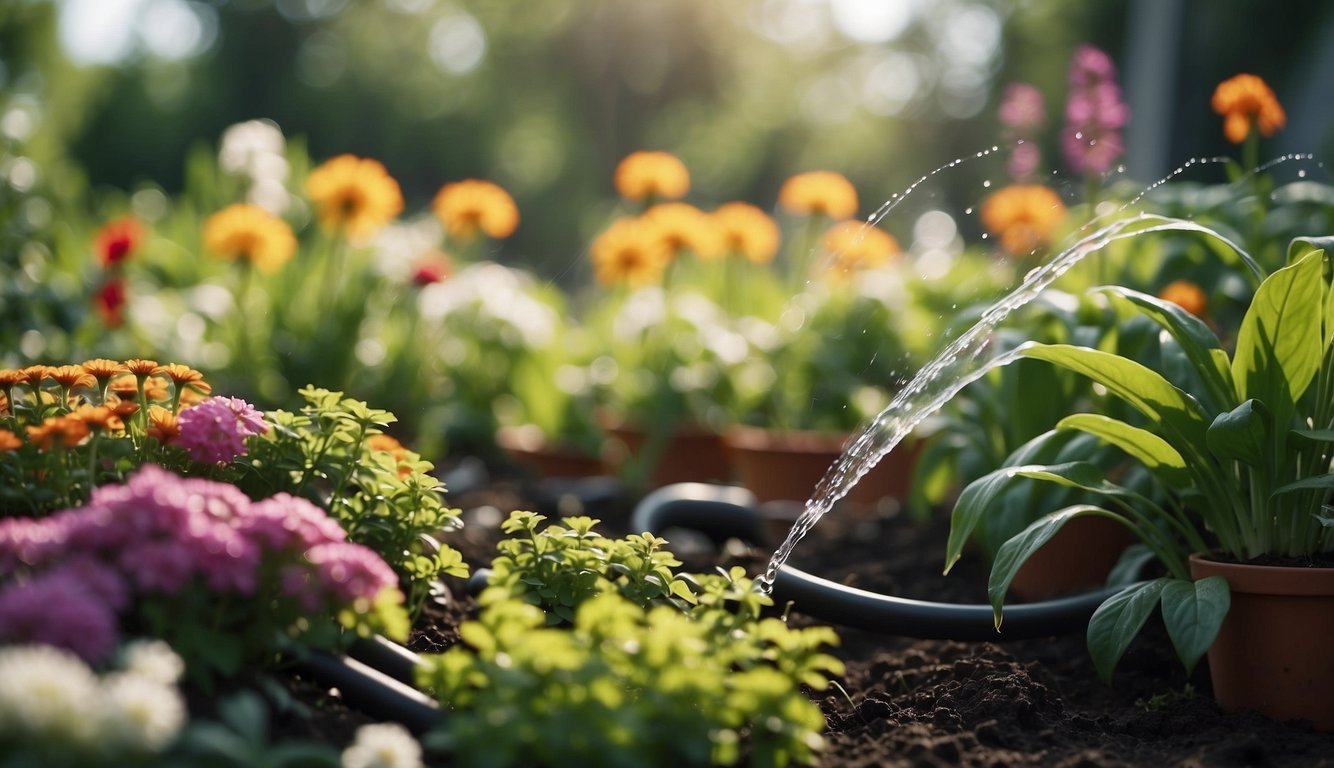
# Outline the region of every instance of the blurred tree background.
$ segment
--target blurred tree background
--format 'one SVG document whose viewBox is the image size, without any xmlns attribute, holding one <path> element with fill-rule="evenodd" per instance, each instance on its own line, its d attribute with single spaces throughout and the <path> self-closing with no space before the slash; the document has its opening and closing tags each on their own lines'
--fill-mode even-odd
<svg viewBox="0 0 1334 768">
<path fill-rule="evenodd" d="M 1268 79 L 1289 112 L 1289 128 L 1273 146 L 1329 157 L 1334 146 L 1329 90 L 1334 79 L 1334 5 L 1324 0 L 1097 0 L 1075 3 L 1047 0 L 203 0 L 8 0 L 0 5 L 0 131 L 27 133 L 36 165 L 66 192 L 155 185 L 178 192 L 191 149 L 214 146 L 226 126 L 258 116 L 274 120 L 289 137 L 303 137 L 316 161 L 347 151 L 380 159 L 403 186 L 409 212 L 423 209 L 442 183 L 467 177 L 488 177 L 512 191 L 524 216 L 519 232 L 506 247 L 507 258 L 564 283 L 584 278 L 581 250 L 612 204 L 611 173 L 618 160 L 635 149 L 666 149 L 685 159 L 704 205 L 741 198 L 769 207 L 784 177 L 819 167 L 845 173 L 863 193 L 863 214 L 934 167 L 997 143 L 996 102 L 1008 81 L 1032 81 L 1046 95 L 1050 138 L 1044 154 L 1054 168 L 1061 164 L 1056 141 L 1071 50 L 1087 41 L 1116 59 L 1133 113 L 1127 162 L 1132 178 L 1150 182 L 1186 158 L 1229 152 L 1208 102 L 1214 84 L 1241 71 Z"/>
</svg>

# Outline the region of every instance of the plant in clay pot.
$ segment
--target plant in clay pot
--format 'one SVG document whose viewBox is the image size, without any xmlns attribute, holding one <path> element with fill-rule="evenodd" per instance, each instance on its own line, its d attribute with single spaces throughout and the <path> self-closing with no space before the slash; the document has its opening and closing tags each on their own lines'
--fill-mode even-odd
<svg viewBox="0 0 1334 768">
<path fill-rule="evenodd" d="M 1108 505 L 1076 504 L 1048 514 L 999 547 L 988 588 L 999 627 L 1006 588 L 1023 561 L 1071 520 L 1092 515 L 1114 520 L 1129 529 L 1161 563 L 1167 575 L 1127 587 L 1104 603 L 1089 621 L 1088 643 L 1096 668 L 1106 680 L 1132 639 L 1158 605 L 1178 657 L 1190 670 L 1208 650 L 1216 698 L 1227 708 L 1254 708 L 1280 719 L 1309 719 L 1322 729 L 1334 728 L 1334 707 L 1327 693 L 1334 684 L 1334 660 L 1322 643 L 1334 613 L 1333 571 L 1334 529 L 1329 513 L 1334 447 L 1334 315 L 1327 239 L 1292 241 L 1288 266 L 1271 273 L 1258 287 L 1230 353 L 1204 323 L 1175 304 L 1122 287 L 1101 289 L 1120 304 L 1155 321 L 1174 344 L 1158 370 L 1113 353 L 1069 345 L 1032 344 L 1017 351 L 1025 359 L 1042 360 L 1088 377 L 1139 412 L 1139 424 L 1092 413 L 1070 414 L 1057 427 L 1093 434 L 1139 461 L 1168 494 L 1161 502 L 1111 480 L 1087 461 L 1011 466 L 975 481 L 955 507 L 946 565 L 957 561 L 964 540 L 1015 478 L 1031 478 L 1098 494 Z M 1296 578 L 1294 586 L 1279 602 L 1312 611 L 1286 619 L 1264 607 L 1258 620 L 1248 613 L 1253 603 L 1281 590 L 1273 585 L 1253 586 L 1246 574 L 1273 566 Z M 1241 681 L 1228 676 L 1231 661 L 1244 661 Z M 1246 641 L 1277 640 L 1273 648 L 1248 647 Z M 1242 683 L 1259 683 L 1259 690 L 1244 690 Z"/>
</svg>

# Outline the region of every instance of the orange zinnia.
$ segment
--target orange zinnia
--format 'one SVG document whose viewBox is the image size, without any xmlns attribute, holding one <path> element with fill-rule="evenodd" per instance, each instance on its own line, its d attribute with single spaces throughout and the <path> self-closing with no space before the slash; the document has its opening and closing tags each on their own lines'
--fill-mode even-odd
<svg viewBox="0 0 1334 768">
<path fill-rule="evenodd" d="M 479 231 L 494 239 L 504 239 L 514 233 L 519 221 L 519 211 L 512 198 L 503 188 L 489 181 L 474 179 L 469 179 L 444 185 L 433 199 L 433 210 L 444 225 L 450 237 L 462 241 L 471 241 Z"/>
<path fill-rule="evenodd" d="M 97 386 L 97 379 L 85 371 L 81 365 L 61 365 L 50 369 L 48 375 L 66 390 L 81 387 L 91 388 Z"/>
<path fill-rule="evenodd" d="M 999 238 L 1002 247 L 1012 255 L 1025 255 L 1050 243 L 1066 215 L 1066 209 L 1056 192 L 1042 185 L 1014 185 L 1003 188 L 992 195 L 981 205 L 980 215 L 983 225 L 989 233 Z"/>
<path fill-rule="evenodd" d="M 1176 304 L 1186 311 L 1197 317 L 1204 318 L 1207 306 L 1207 298 L 1200 286 L 1192 282 L 1184 280 L 1176 280 L 1163 287 L 1159 294 L 1159 298 Z"/>
<path fill-rule="evenodd" d="M 178 394 L 188 387 L 204 394 L 212 393 L 211 385 L 204 381 L 204 374 L 183 364 L 173 363 L 159 366 L 154 371 L 154 375 L 169 379 L 175 384 Z"/>
<path fill-rule="evenodd" d="M 306 192 L 317 207 L 320 222 L 328 231 L 343 232 L 351 239 L 361 240 L 369 237 L 397 217 L 404 207 L 400 187 L 381 163 L 375 160 L 344 154 L 333 158 L 311 171 L 306 181 Z"/>
<path fill-rule="evenodd" d="M 159 365 L 156 361 L 147 359 L 133 359 L 125 361 L 125 366 L 128 371 L 136 376 L 141 378 L 149 376 L 159 368 Z"/>
<path fill-rule="evenodd" d="M 271 274 L 277 271 L 295 255 L 297 243 L 290 226 L 282 219 L 255 205 L 240 203 L 231 205 L 211 215 L 205 222 L 203 236 L 205 248 L 222 259 L 249 262 L 262 273 Z"/>
<path fill-rule="evenodd" d="M 615 171 L 614 182 L 618 192 L 625 200 L 636 201 L 674 199 L 684 197 L 690 189 L 690 175 L 684 163 L 677 156 L 661 151 L 636 151 L 625 157 L 618 165 Z"/>
<path fill-rule="evenodd" d="M 855 271 L 877 268 L 887 264 L 900 253 L 899 244 L 893 236 L 876 227 L 856 221 L 845 221 L 834 225 L 825 234 L 823 240 L 824 251 L 833 259 L 830 269 L 831 276 L 840 277 Z"/>
<path fill-rule="evenodd" d="M 36 364 L 21 369 L 22 381 L 35 390 L 40 387 L 41 381 L 49 376 L 50 367 L 45 365 Z"/>
<path fill-rule="evenodd" d="M 712 214 L 715 226 L 718 231 L 724 253 L 741 255 L 753 263 L 762 264 L 771 262 L 776 254 L 780 243 L 780 231 L 773 218 L 757 207 L 743 202 L 730 202 L 719 207 Z"/>
<path fill-rule="evenodd" d="M 850 218 L 856 214 L 858 207 L 858 198 L 855 188 L 847 178 L 838 173 L 825 171 L 812 171 L 794 175 L 785 181 L 779 190 L 779 203 L 782 208 L 798 215 L 826 215 L 835 220 Z"/>
<path fill-rule="evenodd" d="M 76 409 L 70 414 L 70 418 L 77 419 L 83 422 L 93 431 L 101 431 L 105 430 L 118 431 L 125 429 L 123 421 L 113 408 L 106 406 L 96 406 L 85 404 Z"/>
<path fill-rule="evenodd" d="M 691 252 L 698 258 L 705 260 L 713 259 L 721 255 L 717 229 L 711 217 L 692 205 L 682 202 L 672 202 L 652 206 L 642 216 L 657 229 L 672 258 L 677 258 L 684 252 Z"/>
<path fill-rule="evenodd" d="M 178 438 L 181 432 L 177 417 L 172 411 L 161 406 L 154 405 L 149 407 L 148 416 L 149 425 L 146 430 L 147 435 L 157 440 L 164 445 L 170 444 Z"/>
<path fill-rule="evenodd" d="M 1225 117 L 1224 132 L 1229 141 L 1239 144 L 1245 141 L 1250 132 L 1252 124 L 1256 125 L 1261 135 L 1269 137 L 1285 126 L 1285 113 L 1272 90 L 1260 77 L 1250 74 L 1239 74 L 1219 84 L 1212 97 L 1211 103 L 1214 111 Z"/>
<path fill-rule="evenodd" d="M 31 426 L 27 427 L 30 442 L 40 450 L 48 450 L 54 445 L 59 445 L 67 448 L 76 446 L 90 435 L 90 427 L 80 419 L 61 416 L 46 418 L 40 426 Z"/>
<path fill-rule="evenodd" d="M 619 218 L 593 241 L 591 248 L 591 256 L 597 279 L 605 285 L 627 284 L 633 286 L 644 286 L 658 281 L 662 276 L 670 260 L 670 254 L 656 228 L 651 223 L 639 218 Z"/>
<path fill-rule="evenodd" d="M 376 434 L 366 439 L 365 444 L 366 450 L 370 452 L 386 452 L 390 454 L 398 466 L 398 473 L 400 477 L 406 477 L 411 474 L 412 468 L 404 464 L 411 459 L 410 451 L 395 438 L 385 434 Z"/>
<path fill-rule="evenodd" d="M 22 440 L 12 432 L 5 430 L 0 430 L 0 451 L 11 451 L 16 450 L 23 445 Z"/>
</svg>

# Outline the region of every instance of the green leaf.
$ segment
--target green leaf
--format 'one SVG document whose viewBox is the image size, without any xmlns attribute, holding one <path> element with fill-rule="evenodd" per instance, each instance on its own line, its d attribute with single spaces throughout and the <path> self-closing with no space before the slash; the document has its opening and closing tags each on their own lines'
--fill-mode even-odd
<svg viewBox="0 0 1334 768">
<path fill-rule="evenodd" d="M 1206 443 L 1212 454 L 1225 461 L 1238 461 L 1253 467 L 1261 466 L 1265 463 L 1266 449 L 1270 443 L 1273 427 L 1273 417 L 1263 403 L 1254 399 L 1249 399 L 1229 412 L 1220 414 L 1210 426 L 1206 434 Z"/>
<path fill-rule="evenodd" d="M 1174 386 L 1158 373 L 1134 361 L 1107 352 L 1075 346 L 1036 344 L 1020 348 L 1022 356 L 1046 360 L 1086 376 L 1127 402 L 1151 420 L 1152 431 L 1159 432 L 1181 454 L 1196 451 L 1195 446 L 1203 445 L 1208 419 L 1199 405 L 1191 396 Z"/>
<path fill-rule="evenodd" d="M 1184 487 L 1190 484 L 1185 462 L 1180 453 L 1160 437 L 1148 431 L 1100 414 L 1082 413 L 1069 416 L 1057 423 L 1057 429 L 1075 429 L 1094 435 L 1119 448 L 1142 464 L 1171 487 Z"/>
<path fill-rule="evenodd" d="M 1087 629 L 1087 646 L 1100 679 L 1109 684 L 1115 667 L 1158 603 L 1163 589 L 1170 580 L 1166 578 L 1159 578 L 1154 580 L 1132 585 L 1103 602 L 1091 617 Z"/>
<path fill-rule="evenodd" d="M 1052 513 L 1034 522 L 1018 534 L 1005 542 L 999 549 L 993 562 L 988 585 L 988 596 L 993 609 L 996 629 L 1001 629 L 1003 601 L 1010 584 L 1018 570 L 1032 554 L 1055 535 L 1069 520 L 1086 515 L 1102 515 L 1121 520 L 1120 516 L 1100 507 L 1082 504 L 1070 506 Z"/>
<path fill-rule="evenodd" d="M 1123 287 L 1112 286 L 1099 289 L 1130 303 L 1143 314 L 1168 331 L 1177 342 L 1205 385 L 1211 398 L 1218 402 L 1211 403 L 1215 409 L 1222 410 L 1234 405 L 1234 388 L 1226 354 L 1218 355 L 1222 350 L 1219 340 L 1206 324 L 1176 304 Z"/>
<path fill-rule="evenodd" d="M 1165 626 L 1179 657 L 1189 674 L 1214 641 L 1230 605 L 1230 593 L 1226 580 L 1220 576 L 1211 576 L 1194 582 L 1177 579 L 1171 580 L 1163 589 L 1161 598 Z"/>
<path fill-rule="evenodd" d="M 1256 398 L 1265 403 L 1274 414 L 1276 423 L 1286 425 L 1294 404 L 1311 383 L 1320 365 L 1323 350 L 1322 339 L 1313 331 L 1321 326 L 1324 292 L 1323 265 L 1321 254 L 1313 251 L 1308 253 L 1295 263 L 1276 271 L 1261 284 L 1241 325 L 1232 365 L 1233 376 L 1239 399 Z"/>
<path fill-rule="evenodd" d="M 965 544 L 984 516 L 997 500 L 1012 484 L 1019 470 L 1028 468 L 1039 469 L 1041 465 L 1031 465 L 1023 467 L 1005 467 L 989 473 L 972 482 L 963 490 L 952 511 L 949 536 L 947 542 L 944 573 L 948 574 L 951 568 L 960 558 Z"/>
<path fill-rule="evenodd" d="M 1334 473 L 1326 473 L 1326 474 L 1309 477 L 1284 485 L 1274 490 L 1272 494 L 1276 495 L 1295 491 L 1321 489 L 1325 490 L 1334 489 Z"/>
<path fill-rule="evenodd" d="M 1105 479 L 1100 468 L 1087 462 L 1070 462 L 1061 464 L 1038 467 L 1024 467 L 1016 470 L 1016 474 L 1023 477 L 1050 482 L 1066 487 L 1111 496 L 1127 496 L 1129 492 Z"/>
</svg>

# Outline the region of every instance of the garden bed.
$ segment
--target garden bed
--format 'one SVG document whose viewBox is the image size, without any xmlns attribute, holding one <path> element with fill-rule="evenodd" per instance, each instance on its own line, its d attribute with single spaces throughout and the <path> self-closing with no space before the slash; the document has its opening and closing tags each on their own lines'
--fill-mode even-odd
<svg viewBox="0 0 1334 768">
<path fill-rule="evenodd" d="M 1213 703 L 1205 663 L 1188 676 L 1172 654 L 1163 630 L 1151 623 L 1144 636 L 1135 641 L 1117 669 L 1114 688 L 1100 683 L 1087 656 L 1082 635 L 1001 643 L 911 639 L 838 628 L 843 643 L 834 653 L 847 663 L 847 672 L 818 701 L 826 716 L 828 745 L 821 766 L 960 765 L 1122 766 L 1126 765 L 1305 766 L 1334 764 L 1334 734 L 1320 734 L 1303 724 L 1281 724 L 1251 713 L 1224 713 Z M 947 520 L 921 525 L 895 513 L 836 509 L 797 549 L 793 563 L 809 573 L 867 589 L 937 601 L 984 602 L 985 569 L 966 558 L 948 578 L 940 575 Z M 531 508 L 541 502 L 517 483 L 500 482 L 451 498 L 463 508 L 468 527 L 452 541 L 475 567 L 481 564 L 500 532 L 486 525 L 514 508 Z M 768 557 L 767 547 L 730 546 L 718 557 L 700 542 L 680 540 L 676 549 L 691 569 L 705 568 L 717 559 L 758 571 Z M 437 651 L 453 640 L 460 609 L 435 610 L 434 623 L 411 640 L 416 650 Z M 626 532 L 628 507 L 604 503 L 596 510 L 608 536 Z M 810 624 L 812 619 L 793 613 L 792 622 Z"/>
</svg>

